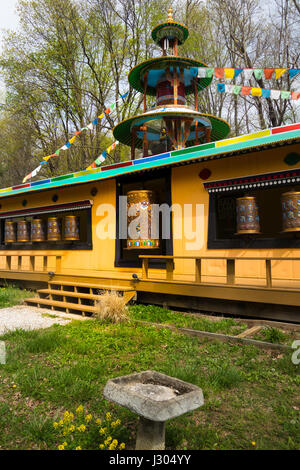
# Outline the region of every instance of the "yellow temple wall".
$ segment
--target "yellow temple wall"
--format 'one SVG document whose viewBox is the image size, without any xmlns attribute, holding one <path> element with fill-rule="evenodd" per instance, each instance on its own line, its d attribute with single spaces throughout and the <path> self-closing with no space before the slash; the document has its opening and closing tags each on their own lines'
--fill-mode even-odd
<svg viewBox="0 0 300 470">
<path fill-rule="evenodd" d="M 11 265 L 12 270 L 17 269 L 17 255 L 22 256 L 22 270 L 28 269 L 29 257 L 34 255 L 35 259 L 35 271 L 40 270 L 43 264 L 43 256 L 48 256 L 48 271 L 55 270 L 55 256 L 61 256 L 61 268 L 63 273 L 73 273 L 77 271 L 85 275 L 96 270 L 110 271 L 114 269 L 115 245 L 115 239 L 110 239 L 100 240 L 96 235 L 98 223 L 104 220 L 108 214 L 98 215 L 100 205 L 105 204 L 110 204 L 115 208 L 115 188 L 116 182 L 113 178 L 99 182 L 85 184 L 29 193 L 13 197 L 1 199 L 1 212 L 4 212 L 24 209 L 22 202 L 25 198 L 27 201 L 26 209 L 52 205 L 55 213 L 55 205 L 80 201 L 85 200 L 89 200 L 93 201 L 92 210 L 92 230 L 93 250 L 74 250 L 70 249 L 60 250 L 30 250 L 4 250 L 0 251 L 0 269 L 5 269 L 5 257 L 8 255 L 12 256 Z M 91 195 L 91 188 L 97 188 L 98 191 L 96 196 Z M 51 201 L 54 194 L 58 194 L 58 199 L 56 204 Z M 115 219 L 110 221 L 115 230 Z"/>
<path fill-rule="evenodd" d="M 183 233 L 182 239 L 173 239 L 173 255 L 178 256 L 199 257 L 211 256 L 219 258 L 236 257 L 260 257 L 263 261 L 236 261 L 236 283 L 265 284 L 265 257 L 300 257 L 300 249 L 207 249 L 209 194 L 204 188 L 203 181 L 199 176 L 201 169 L 208 168 L 211 172 L 211 177 L 205 182 L 289 169 L 283 161 L 287 153 L 300 150 L 296 145 L 280 148 L 183 166 L 173 167 L 171 171 L 172 204 L 193 204 L 193 213 L 191 219 L 193 230 L 197 229 L 195 208 L 196 204 L 203 205 L 203 218 L 200 214 L 201 247 L 196 249 L 187 249 L 190 242 Z M 17 255 L 22 256 L 22 270 L 28 269 L 31 255 L 36 258 L 35 270 L 42 266 L 42 256 L 48 256 L 48 270 L 55 269 L 55 256 L 61 256 L 61 272 L 67 274 L 122 276 L 130 278 L 132 272 L 141 273 L 139 268 L 118 268 L 114 267 L 115 257 L 115 238 L 99 239 L 98 234 L 99 224 L 103 223 L 104 218 L 108 223 L 107 214 L 99 214 L 99 205 L 108 204 L 115 208 L 116 194 L 116 179 L 108 179 L 101 181 L 29 193 L 7 198 L 1 198 L 1 212 L 23 209 L 22 200 L 27 199 L 27 208 L 46 206 L 52 204 L 55 212 L 55 205 L 51 202 L 54 194 L 59 196 L 57 204 L 79 201 L 88 199 L 93 201 L 92 212 L 92 228 L 93 250 L 4 250 L 0 251 L 0 269 L 5 269 L 5 256 L 12 256 L 12 269 L 17 268 Z M 300 261 L 280 261 L 272 261 L 272 276 L 275 284 L 282 281 L 291 286 L 300 285 Z M 203 280 L 211 282 L 226 282 L 226 259 L 203 260 L 202 265 Z M 175 262 L 174 279 L 193 280 L 195 272 L 195 261 L 178 259 Z M 165 277 L 165 270 L 149 270 L 150 277 Z M 109 223 L 114 235 L 116 220 L 114 214 Z M 91 196 L 91 188 L 98 188 L 97 196 Z M 173 218 L 173 230 L 181 218 Z"/>
<path fill-rule="evenodd" d="M 173 240 L 173 251 L 175 256 L 208 256 L 224 258 L 231 257 L 260 257 L 262 261 L 257 260 L 236 262 L 235 274 L 237 283 L 258 284 L 265 285 L 266 273 L 263 258 L 268 257 L 300 257 L 300 249 L 207 249 L 209 194 L 204 188 L 203 183 L 213 181 L 267 173 L 291 169 L 283 161 L 287 154 L 293 152 L 299 152 L 299 145 L 285 147 L 221 159 L 179 167 L 173 167 L 172 172 L 172 204 L 204 204 L 204 216 L 202 224 L 204 234 L 202 246 L 199 250 L 191 250 L 187 249 L 188 240 L 183 236 L 182 240 Z M 291 286 L 300 285 L 300 261 L 282 261 L 272 261 L 272 276 L 275 286 L 277 281 Z M 208 282 L 226 282 L 226 260 L 202 260 L 202 271 L 203 279 Z M 183 260 L 177 259 L 175 263 L 175 277 L 189 280 L 195 271 L 195 263 L 191 260 Z M 199 176 L 200 171 L 205 168 L 209 169 L 212 173 L 208 180 L 203 181 Z M 193 231 L 196 227 L 196 212 L 194 208 L 193 215 Z"/>
</svg>

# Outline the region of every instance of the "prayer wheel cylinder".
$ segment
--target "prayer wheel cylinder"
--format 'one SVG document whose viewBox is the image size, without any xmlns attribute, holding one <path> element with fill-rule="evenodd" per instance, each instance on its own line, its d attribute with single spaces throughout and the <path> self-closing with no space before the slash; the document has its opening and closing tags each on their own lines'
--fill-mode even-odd
<svg viewBox="0 0 300 470">
<path fill-rule="evenodd" d="M 281 199 L 282 210 L 282 214 L 283 232 L 295 232 L 300 231 L 300 192 L 289 192 L 282 194 Z"/>
<path fill-rule="evenodd" d="M 61 221 L 57 218 L 59 217 L 49 217 L 48 220 L 47 241 L 60 241 L 61 239 Z"/>
<path fill-rule="evenodd" d="M 64 239 L 67 240 L 79 240 L 80 238 L 80 224 L 79 217 L 73 216 L 75 215 L 70 215 L 65 217 L 64 234 Z"/>
<path fill-rule="evenodd" d="M 25 220 L 21 220 L 17 222 L 17 241 L 20 242 L 29 242 L 30 240 L 30 223 Z"/>
<path fill-rule="evenodd" d="M 154 192 L 147 190 L 135 190 L 127 193 L 127 212 L 128 210 L 127 221 L 128 234 L 127 245 L 127 249 L 152 249 L 159 248 L 159 238 L 154 239 L 151 237 L 152 223 L 159 224 L 158 220 L 153 222 L 151 216 L 152 214 L 151 205 L 155 203 Z M 134 216 L 129 215 L 129 210 L 136 204 L 136 211 Z M 131 223 L 140 216 L 140 222 L 136 226 L 132 226 Z M 158 234 L 159 227 L 153 227 L 153 228 Z M 133 233 L 130 233 L 132 229 Z"/>
<path fill-rule="evenodd" d="M 237 235 L 248 234 L 260 234 L 260 225 L 258 208 L 255 196 L 246 196 L 242 197 L 236 199 L 237 223 Z"/>
<path fill-rule="evenodd" d="M 44 223 L 42 219 L 35 219 L 32 221 L 31 230 L 31 240 L 34 242 L 41 242 L 46 240 L 46 237 Z"/>
<path fill-rule="evenodd" d="M 16 242 L 16 223 L 12 221 L 6 220 L 5 223 L 5 244 L 8 243 L 12 243 Z"/>
</svg>

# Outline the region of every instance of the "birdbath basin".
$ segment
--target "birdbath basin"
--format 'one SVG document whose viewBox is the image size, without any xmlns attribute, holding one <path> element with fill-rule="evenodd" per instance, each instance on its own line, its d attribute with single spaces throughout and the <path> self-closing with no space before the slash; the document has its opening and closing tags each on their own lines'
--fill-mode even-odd
<svg viewBox="0 0 300 470">
<path fill-rule="evenodd" d="M 161 450 L 165 448 L 165 423 L 166 421 L 198 408 L 204 404 L 203 394 L 201 389 L 194 385 L 172 377 L 153 371 L 144 371 L 144 372 L 132 374 L 112 379 L 107 382 L 103 393 L 105 398 L 129 409 L 140 416 L 136 444 L 136 450 Z"/>
</svg>

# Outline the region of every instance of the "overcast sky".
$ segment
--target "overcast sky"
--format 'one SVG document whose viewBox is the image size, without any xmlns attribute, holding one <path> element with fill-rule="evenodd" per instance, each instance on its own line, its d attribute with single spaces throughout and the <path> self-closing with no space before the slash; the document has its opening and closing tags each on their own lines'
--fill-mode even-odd
<svg viewBox="0 0 300 470">
<path fill-rule="evenodd" d="M 0 0 L 0 28 L 1 48 L 2 46 L 3 29 L 11 29 L 16 30 L 18 26 L 18 18 L 17 14 L 15 10 L 16 8 L 17 0 Z"/>
</svg>

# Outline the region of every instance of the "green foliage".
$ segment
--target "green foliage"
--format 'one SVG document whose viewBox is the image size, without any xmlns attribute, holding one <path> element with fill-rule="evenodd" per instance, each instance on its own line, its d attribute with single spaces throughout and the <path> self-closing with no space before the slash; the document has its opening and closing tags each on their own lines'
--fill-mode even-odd
<svg viewBox="0 0 300 470">
<path fill-rule="evenodd" d="M 11 286 L 7 286 L 9 287 L 0 288 L 0 308 L 3 308 L 8 307 L 22 303 L 23 299 L 32 295 L 31 291 L 22 290 Z"/>
<path fill-rule="evenodd" d="M 53 426 L 56 431 L 57 436 L 60 441 L 57 450 L 120 450 L 125 449 L 125 443 L 117 441 L 120 435 L 119 428 L 121 424 L 121 419 L 113 420 L 111 413 L 107 412 L 104 419 L 97 418 L 90 413 L 86 413 L 81 404 L 74 412 L 65 411 L 64 416 L 61 420 L 53 422 Z"/>
<path fill-rule="evenodd" d="M 268 326 L 262 330 L 262 334 L 264 337 L 266 341 L 273 343 L 282 343 L 286 339 L 286 335 L 282 332 L 276 328 Z"/>
<path fill-rule="evenodd" d="M 166 428 L 166 449 L 294 449 L 299 447 L 299 419 L 297 413 L 299 406 L 299 366 L 292 365 L 290 352 L 282 356 L 275 352 L 266 352 L 252 346 L 234 345 L 187 336 L 135 322 L 112 324 L 91 320 L 72 322 L 64 326 L 55 326 L 44 330 L 11 332 L 0 338 L 5 341 L 7 349 L 7 364 L 0 366 L 0 427 L 7 432 L 0 434 L 0 449 L 56 449 L 66 441 L 64 448 L 96 448 L 110 436 L 109 446 L 114 439 L 126 443 L 126 449 L 134 449 L 138 418 L 133 412 L 106 401 L 103 397 L 103 388 L 110 378 L 150 369 L 170 375 L 200 386 L 203 390 L 205 403 L 203 407 L 168 422 Z M 81 404 L 85 410 L 77 427 L 85 423 L 85 416 L 91 414 L 93 418 L 91 431 L 77 432 L 76 439 L 71 439 L 71 433 L 63 436 L 64 426 L 53 428 L 53 423 L 63 421 L 65 410 L 73 411 Z M 101 439 L 95 418 L 105 419 L 107 411 L 120 419 L 123 424 Z M 183 315 L 149 306 L 149 315 L 161 315 L 161 320 L 166 315 Z M 148 309 L 142 305 L 141 311 L 145 316 Z M 87 436 L 88 442 L 79 441 Z M 268 434 L 264 431 L 268 422 Z"/>
</svg>

